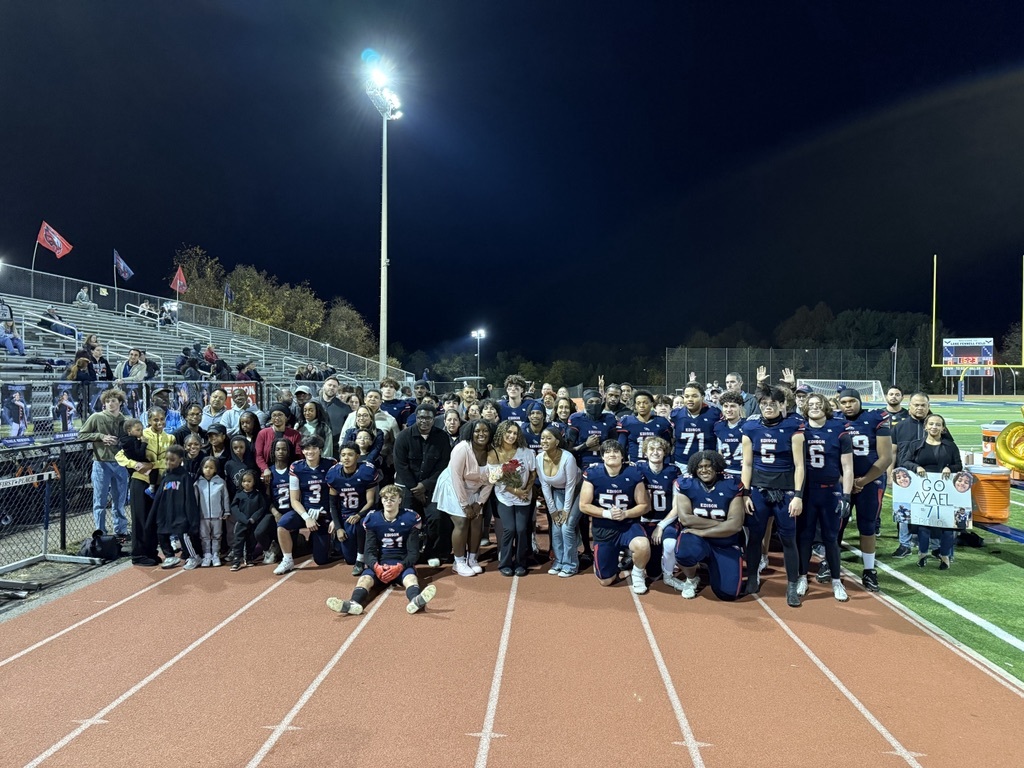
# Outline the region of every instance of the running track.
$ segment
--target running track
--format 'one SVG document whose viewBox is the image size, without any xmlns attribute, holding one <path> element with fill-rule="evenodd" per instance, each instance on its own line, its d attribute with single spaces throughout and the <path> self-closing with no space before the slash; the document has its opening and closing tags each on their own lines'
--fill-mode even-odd
<svg viewBox="0 0 1024 768">
<path fill-rule="evenodd" d="M 427 568 L 439 592 L 425 613 L 409 617 L 401 590 L 377 596 L 361 617 L 337 616 L 323 605 L 328 595 L 348 596 L 354 582 L 346 566 L 301 568 L 282 578 L 263 565 L 232 574 L 225 568 L 192 571 L 116 567 L 108 577 L 0 625 L 0 765 L 127 766 L 184 762 L 204 766 L 469 766 L 501 768 L 528 766 L 881 766 L 1020 766 L 1019 725 L 1024 719 L 1024 695 L 1019 688 L 929 633 L 847 579 L 851 602 L 836 604 L 829 588 L 812 583 L 802 609 L 787 608 L 777 562 L 759 597 L 723 605 L 706 590 L 688 602 L 658 582 L 647 596 L 634 597 L 625 584 L 601 589 L 590 572 L 565 580 L 537 569 L 524 579 L 503 579 L 489 562 L 488 573 L 470 580 Z"/>
</svg>

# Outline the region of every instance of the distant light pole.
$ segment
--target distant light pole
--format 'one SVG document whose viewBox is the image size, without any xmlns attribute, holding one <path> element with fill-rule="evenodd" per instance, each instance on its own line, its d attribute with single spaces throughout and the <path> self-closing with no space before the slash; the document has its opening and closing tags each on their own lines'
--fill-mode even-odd
<svg viewBox="0 0 1024 768">
<path fill-rule="evenodd" d="M 387 304 L 388 300 L 387 211 L 387 126 L 389 121 L 399 119 L 402 115 L 399 98 L 387 85 L 388 77 L 382 69 L 376 67 L 370 71 L 365 84 L 366 93 L 383 118 L 382 142 L 381 248 L 379 359 L 379 379 L 387 377 Z"/>
<path fill-rule="evenodd" d="M 480 379 L 480 370 L 481 340 L 487 337 L 484 329 L 472 330 L 471 334 L 472 338 L 476 339 L 477 345 L 477 351 L 476 355 L 477 361 L 477 378 Z"/>
<path fill-rule="evenodd" d="M 1017 375 L 1018 375 L 1016 370 L 1011 368 L 1010 370 L 1013 375 L 1013 395 L 1016 396 L 1016 389 Z"/>
</svg>

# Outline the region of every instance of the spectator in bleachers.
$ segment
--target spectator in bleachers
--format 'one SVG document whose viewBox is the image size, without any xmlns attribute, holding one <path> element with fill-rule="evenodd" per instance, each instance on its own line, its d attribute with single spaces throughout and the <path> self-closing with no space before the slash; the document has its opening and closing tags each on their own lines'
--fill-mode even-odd
<svg viewBox="0 0 1024 768">
<path fill-rule="evenodd" d="M 49 305 L 37 323 L 41 328 L 52 331 L 61 335 L 68 336 L 74 338 L 76 335 L 76 331 L 72 326 L 68 325 L 58 313 L 53 305 Z"/>
<path fill-rule="evenodd" d="M 174 367 L 175 370 L 179 375 L 184 373 L 184 369 L 192 356 L 192 350 L 187 346 L 182 348 L 182 352 L 175 358 Z"/>
<path fill-rule="evenodd" d="M 16 355 L 26 356 L 24 342 L 17 330 L 14 320 L 9 320 L 0 324 L 0 341 L 5 347 L 9 355 Z"/>
<path fill-rule="evenodd" d="M 94 381 L 111 381 L 115 378 L 108 360 L 103 354 L 103 349 L 101 345 L 96 345 L 92 350 L 91 354 L 90 367 L 92 371 L 90 378 Z"/>
<path fill-rule="evenodd" d="M 165 303 L 162 306 L 159 314 L 158 325 L 163 326 L 176 324 L 177 320 L 177 313 L 172 304 Z"/>
<path fill-rule="evenodd" d="M 74 306 L 89 310 L 91 311 L 97 309 L 97 304 L 91 301 L 88 286 L 82 286 L 73 303 Z"/>
<path fill-rule="evenodd" d="M 185 363 L 180 373 L 185 380 L 192 381 L 202 380 L 204 378 L 204 374 L 198 367 L 198 360 L 195 358 L 189 358 Z"/>
<path fill-rule="evenodd" d="M 129 357 L 116 366 L 114 373 L 116 384 L 120 385 L 126 382 L 140 382 L 145 379 L 146 371 L 145 365 L 141 361 L 141 351 L 136 348 L 132 348 L 129 353 Z"/>
<path fill-rule="evenodd" d="M 220 360 L 219 356 L 215 350 L 214 345 L 211 343 L 208 344 L 203 353 L 203 359 L 212 367 L 216 362 Z"/>
<path fill-rule="evenodd" d="M 140 304 L 138 310 L 138 314 L 144 318 L 154 320 L 158 318 L 158 313 L 149 300 L 147 299 Z"/>
<path fill-rule="evenodd" d="M 140 362 L 145 366 L 146 370 L 144 378 L 146 380 L 151 380 L 155 378 L 160 369 L 160 365 L 155 360 L 148 360 L 145 349 L 140 349 Z"/>
<path fill-rule="evenodd" d="M 92 333 L 87 335 L 86 336 L 82 348 L 84 351 L 91 352 L 92 348 L 100 343 L 100 341 L 97 334 Z"/>
<path fill-rule="evenodd" d="M 83 384 L 92 381 L 92 369 L 89 356 L 83 353 L 76 357 L 73 363 L 68 368 L 64 376 L 65 380 L 76 381 Z"/>
</svg>

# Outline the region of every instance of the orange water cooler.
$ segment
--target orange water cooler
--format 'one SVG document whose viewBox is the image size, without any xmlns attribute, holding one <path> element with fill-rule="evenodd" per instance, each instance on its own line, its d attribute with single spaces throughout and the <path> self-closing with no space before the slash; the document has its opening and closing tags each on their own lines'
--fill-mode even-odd
<svg viewBox="0 0 1024 768">
<path fill-rule="evenodd" d="M 972 517 L 975 522 L 992 523 L 1004 523 L 1009 519 L 1010 507 L 1010 487 L 1011 471 L 1007 468 L 997 466 L 976 465 L 965 468 L 975 476 L 971 491 L 972 499 Z"/>
</svg>

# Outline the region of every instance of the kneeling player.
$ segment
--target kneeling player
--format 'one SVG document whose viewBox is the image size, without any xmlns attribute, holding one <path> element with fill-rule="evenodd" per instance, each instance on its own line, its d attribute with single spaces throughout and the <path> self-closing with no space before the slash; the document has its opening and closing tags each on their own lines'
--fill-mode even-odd
<svg viewBox="0 0 1024 768">
<path fill-rule="evenodd" d="M 289 472 L 290 511 L 284 513 L 278 521 L 277 537 L 282 553 L 282 560 L 273 573 L 281 576 L 295 568 L 292 552 L 292 534 L 305 529 L 308 533 L 315 563 L 323 566 L 330 561 L 329 515 L 326 509 L 328 487 L 326 483 L 327 474 L 336 463 L 335 459 L 321 456 L 325 441 L 317 435 L 304 437 L 300 445 L 304 459 L 292 463 Z"/>
<path fill-rule="evenodd" d="M 677 481 L 672 514 L 658 526 L 669 525 L 674 516 L 682 527 L 676 543 L 676 559 L 683 573 L 682 597 L 689 599 L 695 597 L 698 584 L 697 565 L 702 562 L 707 565 L 710 585 L 715 595 L 723 600 L 734 600 L 743 593 L 743 536 L 741 531 L 745 515 L 741 484 L 735 476 L 725 474 L 726 460 L 717 451 L 702 451 L 690 456 L 687 469 L 691 477 L 683 477 Z"/>
<path fill-rule="evenodd" d="M 592 530 L 594 542 L 594 573 L 604 587 L 613 584 L 622 577 L 618 567 L 620 553 L 627 547 L 633 561 L 631 579 L 633 592 L 640 595 L 648 592 L 645 569 L 651 554 L 650 543 L 638 519 L 649 510 L 648 496 L 643 475 L 637 467 L 624 463 L 624 448 L 615 440 L 605 440 L 600 446 L 603 463 L 590 465 L 584 472 L 580 501 L 580 511 L 593 518 Z"/>
<path fill-rule="evenodd" d="M 421 591 L 414 567 L 420 551 L 422 525 L 420 516 L 412 510 L 401 509 L 402 492 L 396 485 L 388 485 L 380 493 L 384 511 L 372 511 L 363 522 L 365 529 L 365 568 L 348 600 L 332 597 L 327 600 L 327 606 L 335 612 L 354 615 L 361 614 L 371 588 L 399 583 L 405 588 L 408 601 L 407 612 L 413 614 L 421 610 L 435 596 L 436 588 L 432 583 Z"/>
</svg>

